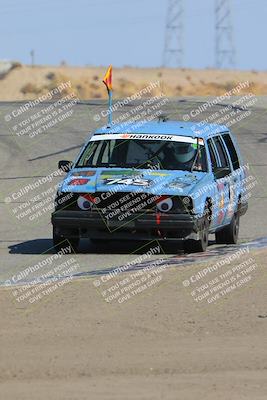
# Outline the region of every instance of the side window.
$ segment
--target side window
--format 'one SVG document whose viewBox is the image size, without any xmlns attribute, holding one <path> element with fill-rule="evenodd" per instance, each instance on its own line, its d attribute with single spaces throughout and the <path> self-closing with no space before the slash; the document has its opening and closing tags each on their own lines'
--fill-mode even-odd
<svg viewBox="0 0 267 400">
<path fill-rule="evenodd" d="M 223 136 L 223 139 L 227 147 L 232 163 L 234 170 L 238 169 L 240 166 L 240 165 L 237 153 L 234 145 L 230 135 L 229 134 L 225 134 L 221 136 Z"/>
<path fill-rule="evenodd" d="M 229 162 L 229 160 L 224 148 L 223 149 L 223 144 L 220 138 L 221 137 L 216 136 L 214 139 L 214 141 L 217 151 L 218 152 L 221 163 L 221 167 L 230 167 Z"/>
<path fill-rule="evenodd" d="M 211 139 L 210 138 L 207 142 L 210 156 L 212 165 L 212 170 L 213 170 L 217 167 L 218 167 L 215 154 L 213 146 Z"/>
</svg>

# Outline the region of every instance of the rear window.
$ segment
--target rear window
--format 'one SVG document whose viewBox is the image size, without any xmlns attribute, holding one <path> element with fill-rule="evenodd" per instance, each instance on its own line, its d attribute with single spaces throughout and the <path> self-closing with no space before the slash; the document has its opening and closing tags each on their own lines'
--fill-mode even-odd
<svg viewBox="0 0 267 400">
<path fill-rule="evenodd" d="M 220 137 L 216 136 L 215 138 L 214 136 L 214 141 L 217 151 L 218 152 L 221 163 L 221 167 L 225 168 L 226 167 L 230 167 L 229 162 L 229 160 L 225 150 L 223 147 L 223 144 Z"/>
<path fill-rule="evenodd" d="M 234 170 L 238 169 L 240 166 L 240 165 L 237 153 L 234 145 L 230 135 L 229 134 L 225 134 L 223 135 L 222 135 L 230 156 Z"/>
<path fill-rule="evenodd" d="M 208 143 L 208 147 L 211 160 L 212 168 L 213 172 L 215 169 L 215 168 L 219 166 L 217 163 L 217 162 L 213 146 L 212 140 L 210 138 L 207 143 Z"/>
</svg>

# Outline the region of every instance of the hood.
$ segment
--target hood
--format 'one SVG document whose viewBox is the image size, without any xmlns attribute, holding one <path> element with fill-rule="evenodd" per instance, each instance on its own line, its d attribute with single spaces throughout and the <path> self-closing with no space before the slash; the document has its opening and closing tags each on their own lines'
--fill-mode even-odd
<svg viewBox="0 0 267 400">
<path fill-rule="evenodd" d="M 156 195 L 190 195 L 191 191 L 196 188 L 208 173 L 198 172 L 167 170 L 135 169 L 113 168 L 76 168 L 70 171 L 60 186 L 60 190 L 63 192 L 90 193 L 101 192 L 133 192 L 148 193 Z"/>
</svg>

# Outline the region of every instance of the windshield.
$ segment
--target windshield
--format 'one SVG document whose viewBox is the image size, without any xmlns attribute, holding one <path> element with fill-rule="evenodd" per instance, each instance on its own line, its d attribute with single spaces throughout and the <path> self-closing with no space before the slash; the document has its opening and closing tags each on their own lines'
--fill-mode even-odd
<svg viewBox="0 0 267 400">
<path fill-rule="evenodd" d="M 155 166 L 157 169 L 176 170 L 192 170 L 205 171 L 207 170 L 205 149 L 203 145 L 199 145 L 199 151 L 196 143 L 191 143 L 179 141 L 158 140 L 120 139 L 112 139 L 110 140 L 102 140 L 90 141 L 77 162 L 76 167 L 108 167 L 137 168 L 148 169 Z"/>
</svg>

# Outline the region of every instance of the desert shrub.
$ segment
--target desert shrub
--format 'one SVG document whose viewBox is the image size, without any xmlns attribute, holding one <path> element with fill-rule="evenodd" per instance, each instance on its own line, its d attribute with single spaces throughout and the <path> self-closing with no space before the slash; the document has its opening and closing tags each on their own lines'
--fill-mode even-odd
<svg viewBox="0 0 267 400">
<path fill-rule="evenodd" d="M 42 90 L 39 88 L 33 83 L 28 83 L 26 84 L 22 87 L 20 91 L 25 95 L 28 94 L 36 94 L 36 95 L 40 93 Z"/>
<path fill-rule="evenodd" d="M 46 76 L 47 79 L 50 80 L 54 80 L 56 78 L 56 74 L 53 72 L 49 72 Z"/>
</svg>

